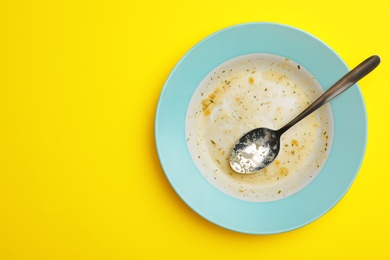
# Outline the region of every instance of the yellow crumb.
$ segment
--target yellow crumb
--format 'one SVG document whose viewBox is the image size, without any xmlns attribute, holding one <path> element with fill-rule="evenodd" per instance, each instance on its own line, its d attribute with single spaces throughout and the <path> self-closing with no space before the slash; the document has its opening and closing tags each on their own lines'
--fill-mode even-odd
<svg viewBox="0 0 390 260">
<path fill-rule="evenodd" d="M 280 169 L 280 174 L 283 175 L 287 175 L 289 170 L 287 169 L 289 168 L 283 167 Z"/>
</svg>

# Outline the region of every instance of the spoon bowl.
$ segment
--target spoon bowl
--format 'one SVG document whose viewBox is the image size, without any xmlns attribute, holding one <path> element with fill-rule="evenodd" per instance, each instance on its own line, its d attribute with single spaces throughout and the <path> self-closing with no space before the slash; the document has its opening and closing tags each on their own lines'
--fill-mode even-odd
<svg viewBox="0 0 390 260">
<path fill-rule="evenodd" d="M 349 88 L 376 68 L 380 62 L 379 56 L 373 55 L 362 62 L 344 76 L 295 118 L 278 130 L 274 130 L 266 128 L 256 128 L 243 135 L 234 146 L 230 154 L 230 166 L 236 173 L 249 174 L 262 170 L 274 161 L 278 154 L 280 149 L 280 139 L 283 133 L 322 106 Z"/>
<path fill-rule="evenodd" d="M 264 168 L 268 165 L 275 159 L 279 152 L 280 148 L 280 138 L 277 136 L 278 132 L 267 128 L 258 128 L 249 132 L 239 139 L 238 143 L 234 147 L 231 153 L 230 164 L 233 170 L 240 173 L 244 173 L 255 172 L 260 170 Z"/>
</svg>

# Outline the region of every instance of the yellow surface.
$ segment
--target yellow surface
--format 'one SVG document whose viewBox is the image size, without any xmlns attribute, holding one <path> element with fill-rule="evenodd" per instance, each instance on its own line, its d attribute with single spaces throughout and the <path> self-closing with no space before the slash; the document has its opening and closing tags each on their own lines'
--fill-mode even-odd
<svg viewBox="0 0 390 260">
<path fill-rule="evenodd" d="M 279 259 L 390 259 L 389 238 L 390 229 L 389 158 L 390 137 L 381 137 L 383 127 L 389 122 L 390 106 L 389 66 L 390 60 L 390 0 L 321 1 L 261 0 L 223 1 L 216 0 L 182 1 L 23 1 L 1 0 L 0 8 L 0 259 Z M 292 232 L 268 236 L 245 235 L 220 228 L 203 219 L 186 206 L 171 188 L 159 164 L 154 143 L 154 115 L 160 92 L 167 77 L 182 55 L 205 36 L 228 26 L 251 21 L 267 21 L 287 24 L 304 30 L 320 38 L 336 51 L 351 68 L 371 54 L 379 54 L 383 60 L 379 68 L 360 82 L 368 113 L 369 131 L 367 151 L 363 165 L 352 187 L 339 204 L 317 221 Z"/>
</svg>

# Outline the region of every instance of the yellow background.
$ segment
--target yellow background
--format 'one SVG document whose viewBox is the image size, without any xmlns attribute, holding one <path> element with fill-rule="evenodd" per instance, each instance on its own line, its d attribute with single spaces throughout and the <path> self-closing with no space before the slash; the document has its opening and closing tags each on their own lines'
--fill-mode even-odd
<svg viewBox="0 0 390 260">
<path fill-rule="evenodd" d="M 1 0 L 0 5 L 0 259 L 308 259 L 390 259 L 389 238 L 390 230 L 389 157 L 390 138 L 383 128 L 388 126 L 390 109 L 389 63 L 390 59 L 390 0 L 352 1 L 335 0 L 323 1 L 260 0 L 136 1 L 23 1 Z M 206 221 L 185 205 L 169 185 L 159 164 L 154 141 L 154 116 L 160 92 L 167 77 L 180 58 L 197 42 L 218 30 L 237 24 L 256 21 L 278 22 L 302 29 L 321 39 L 339 54 L 350 68 L 372 54 L 381 55 L 382 62 L 378 69 L 360 82 L 368 113 L 369 133 L 366 155 L 360 172 L 348 193 L 332 210 L 316 221 L 300 229 L 282 234 L 266 236 L 246 235 L 226 230 Z"/>
</svg>

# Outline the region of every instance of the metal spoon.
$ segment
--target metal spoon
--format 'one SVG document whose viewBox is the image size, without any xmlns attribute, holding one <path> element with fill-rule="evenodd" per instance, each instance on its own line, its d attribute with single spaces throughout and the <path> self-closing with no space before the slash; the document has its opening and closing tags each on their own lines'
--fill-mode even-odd
<svg viewBox="0 0 390 260">
<path fill-rule="evenodd" d="M 266 128 L 257 128 L 245 134 L 234 146 L 230 155 L 230 164 L 233 170 L 239 173 L 246 174 L 253 173 L 262 169 L 269 165 L 276 157 L 278 155 L 280 148 L 280 139 L 283 133 L 284 133 L 294 125 L 319 108 L 326 103 L 346 90 L 368 74 L 378 66 L 380 62 L 379 56 L 374 55 L 365 60 L 344 76 L 295 118 L 283 127 L 278 130 L 273 130 Z"/>
</svg>

